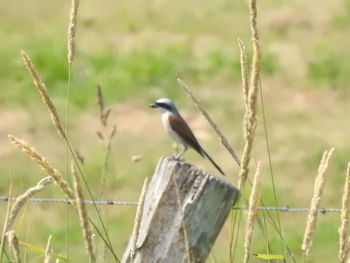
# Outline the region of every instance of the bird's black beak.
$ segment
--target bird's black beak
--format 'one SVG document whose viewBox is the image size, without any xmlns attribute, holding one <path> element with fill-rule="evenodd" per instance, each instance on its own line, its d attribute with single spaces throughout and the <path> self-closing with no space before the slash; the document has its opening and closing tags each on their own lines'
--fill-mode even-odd
<svg viewBox="0 0 350 263">
<path fill-rule="evenodd" d="M 157 108 L 158 106 L 154 103 L 153 103 L 148 106 L 152 108 Z"/>
</svg>

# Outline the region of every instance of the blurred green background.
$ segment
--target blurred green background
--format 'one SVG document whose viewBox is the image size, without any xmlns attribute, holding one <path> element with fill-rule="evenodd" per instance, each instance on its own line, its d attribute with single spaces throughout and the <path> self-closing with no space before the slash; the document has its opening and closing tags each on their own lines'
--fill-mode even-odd
<svg viewBox="0 0 350 263">
<path fill-rule="evenodd" d="M 73 146 L 85 159 L 84 169 L 93 192 L 98 195 L 104 156 L 104 144 L 96 135 L 97 130 L 107 135 L 109 131 L 100 125 L 96 95 L 96 84 L 102 85 L 107 106 L 113 108 L 108 126 L 117 125 L 117 133 L 113 143 L 104 198 L 123 201 L 136 201 L 145 177 L 151 176 L 160 156 L 174 153 L 172 143 L 162 129 L 158 114 L 147 107 L 149 103 L 160 97 L 170 97 L 176 102 L 203 146 L 226 172 L 225 179 L 233 183 L 237 182 L 238 169 L 209 126 L 177 84 L 175 79 L 180 78 L 192 88 L 229 139 L 236 151 L 241 154 L 243 146 L 242 124 L 244 109 L 241 88 L 238 37 L 245 43 L 249 59 L 251 52 L 248 5 L 246 1 L 210 0 L 194 1 L 139 0 L 127 1 L 96 1 L 86 0 L 80 2 L 76 40 L 76 54 L 72 69 L 70 123 L 70 136 Z M 262 51 L 262 84 L 273 171 L 280 206 L 308 207 L 318 164 L 324 150 L 336 146 L 322 203 L 322 207 L 339 207 L 347 163 L 350 159 L 349 90 L 350 52 L 346 44 L 350 42 L 350 0 L 292 1 L 258 1 L 258 21 Z M 30 55 L 63 119 L 66 111 L 67 77 L 66 36 L 70 5 L 70 1 L 57 1 L 22 0 L 24 1 L 0 1 L 0 77 L 0 170 L 1 174 L 0 195 L 7 195 L 9 185 L 13 184 L 13 195 L 18 195 L 44 176 L 43 172 L 23 154 L 9 145 L 6 134 L 14 134 L 34 146 L 63 173 L 65 169 L 65 146 L 52 126 L 47 112 L 21 60 L 20 51 L 24 50 Z M 27 205 L 16 226 L 20 239 L 44 247 L 49 234 L 53 235 L 53 249 L 66 256 L 66 231 L 68 234 L 68 254 L 73 263 L 87 259 L 76 213 L 62 204 L 32 204 Z M 339 214 L 329 213 L 320 216 L 310 262 L 323 262 L 337 259 Z M 135 207 L 108 206 L 103 212 L 116 253 L 121 256 L 132 230 Z M 275 206 L 273 195 L 261 110 L 259 102 L 259 122 L 252 164 L 262 161 L 264 205 Z M 302 254 L 300 249 L 307 214 L 281 213 L 281 223 L 285 239 L 297 258 Z M 226 224 L 207 262 L 227 262 L 229 249 L 229 225 Z M 195 153 L 190 151 L 185 156 L 187 161 L 216 174 L 210 164 Z M 266 253 L 264 236 L 258 228 L 255 233 L 252 253 Z M 284 249 L 276 232 L 269 226 L 272 253 L 283 254 Z M 64 197 L 54 186 L 49 186 L 36 197 Z M 242 257 L 242 228 L 238 245 L 237 261 Z M 37 262 L 37 255 L 28 251 L 27 262 Z M 142 159 L 136 163 L 131 160 L 134 155 L 141 155 Z M 6 203 L 1 201 L 0 208 L 5 211 Z M 250 262 L 261 262 L 255 258 Z M 1 224 L 5 216 L 2 212 Z"/>
</svg>

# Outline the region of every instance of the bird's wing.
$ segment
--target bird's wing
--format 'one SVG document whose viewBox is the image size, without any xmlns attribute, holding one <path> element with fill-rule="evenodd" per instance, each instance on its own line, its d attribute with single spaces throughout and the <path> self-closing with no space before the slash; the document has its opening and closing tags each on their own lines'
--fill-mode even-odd
<svg viewBox="0 0 350 263">
<path fill-rule="evenodd" d="M 182 117 L 173 115 L 169 115 L 169 122 L 172 129 L 179 134 L 182 139 L 190 146 L 194 148 L 199 154 L 203 156 L 202 151 L 202 149 L 194 135 L 192 131 L 185 121 L 184 121 Z"/>
<path fill-rule="evenodd" d="M 225 174 L 222 170 L 213 160 L 201 147 L 199 144 L 192 131 L 184 120 L 179 116 L 169 115 L 169 122 L 172 129 L 179 134 L 179 135 L 185 142 L 186 143 L 194 149 L 202 156 L 210 161 L 218 170 L 222 175 L 226 175 Z"/>
</svg>

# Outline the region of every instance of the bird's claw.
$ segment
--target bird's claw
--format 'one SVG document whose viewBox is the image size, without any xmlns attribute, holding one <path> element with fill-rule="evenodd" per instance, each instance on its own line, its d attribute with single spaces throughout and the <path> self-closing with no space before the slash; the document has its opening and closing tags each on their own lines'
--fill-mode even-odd
<svg viewBox="0 0 350 263">
<path fill-rule="evenodd" d="M 184 162 L 184 159 L 180 159 L 182 158 L 179 156 L 172 156 L 173 159 L 180 162 Z"/>
</svg>

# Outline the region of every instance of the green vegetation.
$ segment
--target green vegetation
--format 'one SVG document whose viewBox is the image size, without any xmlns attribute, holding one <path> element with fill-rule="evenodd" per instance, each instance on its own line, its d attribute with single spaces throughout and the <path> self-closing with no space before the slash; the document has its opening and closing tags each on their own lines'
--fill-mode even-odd
<svg viewBox="0 0 350 263">
<path fill-rule="evenodd" d="M 70 126 L 70 136 L 74 150 L 78 150 L 85 159 L 83 169 L 94 194 L 98 194 L 104 158 L 104 144 L 96 135 L 96 131 L 106 131 L 99 123 L 96 99 L 96 84 L 102 85 L 107 107 L 113 108 L 108 125 L 117 124 L 117 135 L 113 141 L 105 193 L 106 200 L 136 201 L 144 178 L 151 175 L 160 156 L 173 153 L 171 142 L 162 130 L 158 115 L 148 109 L 148 103 L 159 97 L 169 97 L 176 100 L 201 142 L 229 176 L 224 179 L 237 184 L 238 170 L 207 124 L 190 101 L 177 86 L 176 79 L 181 78 L 193 89 L 240 154 L 243 146 L 242 123 L 244 108 L 241 88 L 239 54 L 236 38 L 241 38 L 246 45 L 249 60 L 251 56 L 248 10 L 245 1 L 205 1 L 143 2 L 107 1 L 103 3 L 82 2 L 79 10 L 76 55 L 72 68 Z M 259 24 L 262 52 L 262 86 L 277 194 L 281 206 L 308 207 L 318 164 L 324 150 L 334 146 L 336 150 L 330 164 L 329 179 L 326 184 L 322 207 L 340 207 L 341 193 L 344 183 L 346 166 L 350 158 L 349 91 L 350 51 L 342 46 L 350 42 L 349 0 L 321 2 L 315 1 L 288 1 L 259 2 Z M 42 171 L 8 143 L 7 134 L 14 134 L 34 146 L 63 173 L 66 169 L 64 143 L 51 126 L 48 114 L 20 58 L 20 50 L 26 50 L 31 57 L 63 119 L 65 114 L 68 72 L 66 54 L 66 29 L 69 9 L 68 2 L 30 0 L 19 4 L 15 2 L 0 3 L 2 22 L 0 26 L 0 110 L 1 174 L 0 195 L 7 195 L 9 186 L 13 185 L 13 195 L 17 195 L 36 183 L 43 175 Z M 27 204 L 15 227 L 20 239 L 44 248 L 49 234 L 53 235 L 52 246 L 56 252 L 66 256 L 66 235 L 68 231 L 69 255 L 74 263 L 86 258 L 80 229 L 74 209 L 68 209 L 68 227 L 66 227 L 65 204 Z M 338 229 L 340 220 L 338 214 L 321 215 L 310 262 L 323 262 L 324 258 L 336 260 L 338 247 Z M 135 207 L 105 207 L 104 215 L 116 252 L 121 256 L 131 234 Z M 260 113 L 253 162 L 262 161 L 262 197 L 266 206 L 274 206 L 260 103 Z M 281 213 L 281 222 L 284 236 L 293 252 L 300 258 L 302 237 L 306 220 L 306 214 Z M 229 225 L 227 224 L 216 242 L 213 255 L 207 262 L 227 262 L 228 254 Z M 186 160 L 213 173 L 211 166 L 190 150 L 185 156 Z M 268 230 L 272 253 L 285 253 L 277 235 L 272 228 Z M 264 237 L 260 230 L 256 230 L 253 253 L 266 253 Z M 35 197 L 62 198 L 63 194 L 52 185 Z M 237 262 L 241 259 L 242 239 L 238 243 Z M 131 162 L 133 155 L 143 155 L 139 162 Z M 34 262 L 37 255 L 29 253 L 27 262 Z M 1 202 L 0 207 L 5 212 L 6 202 Z M 94 209 L 89 206 L 89 211 L 95 219 Z"/>
</svg>

